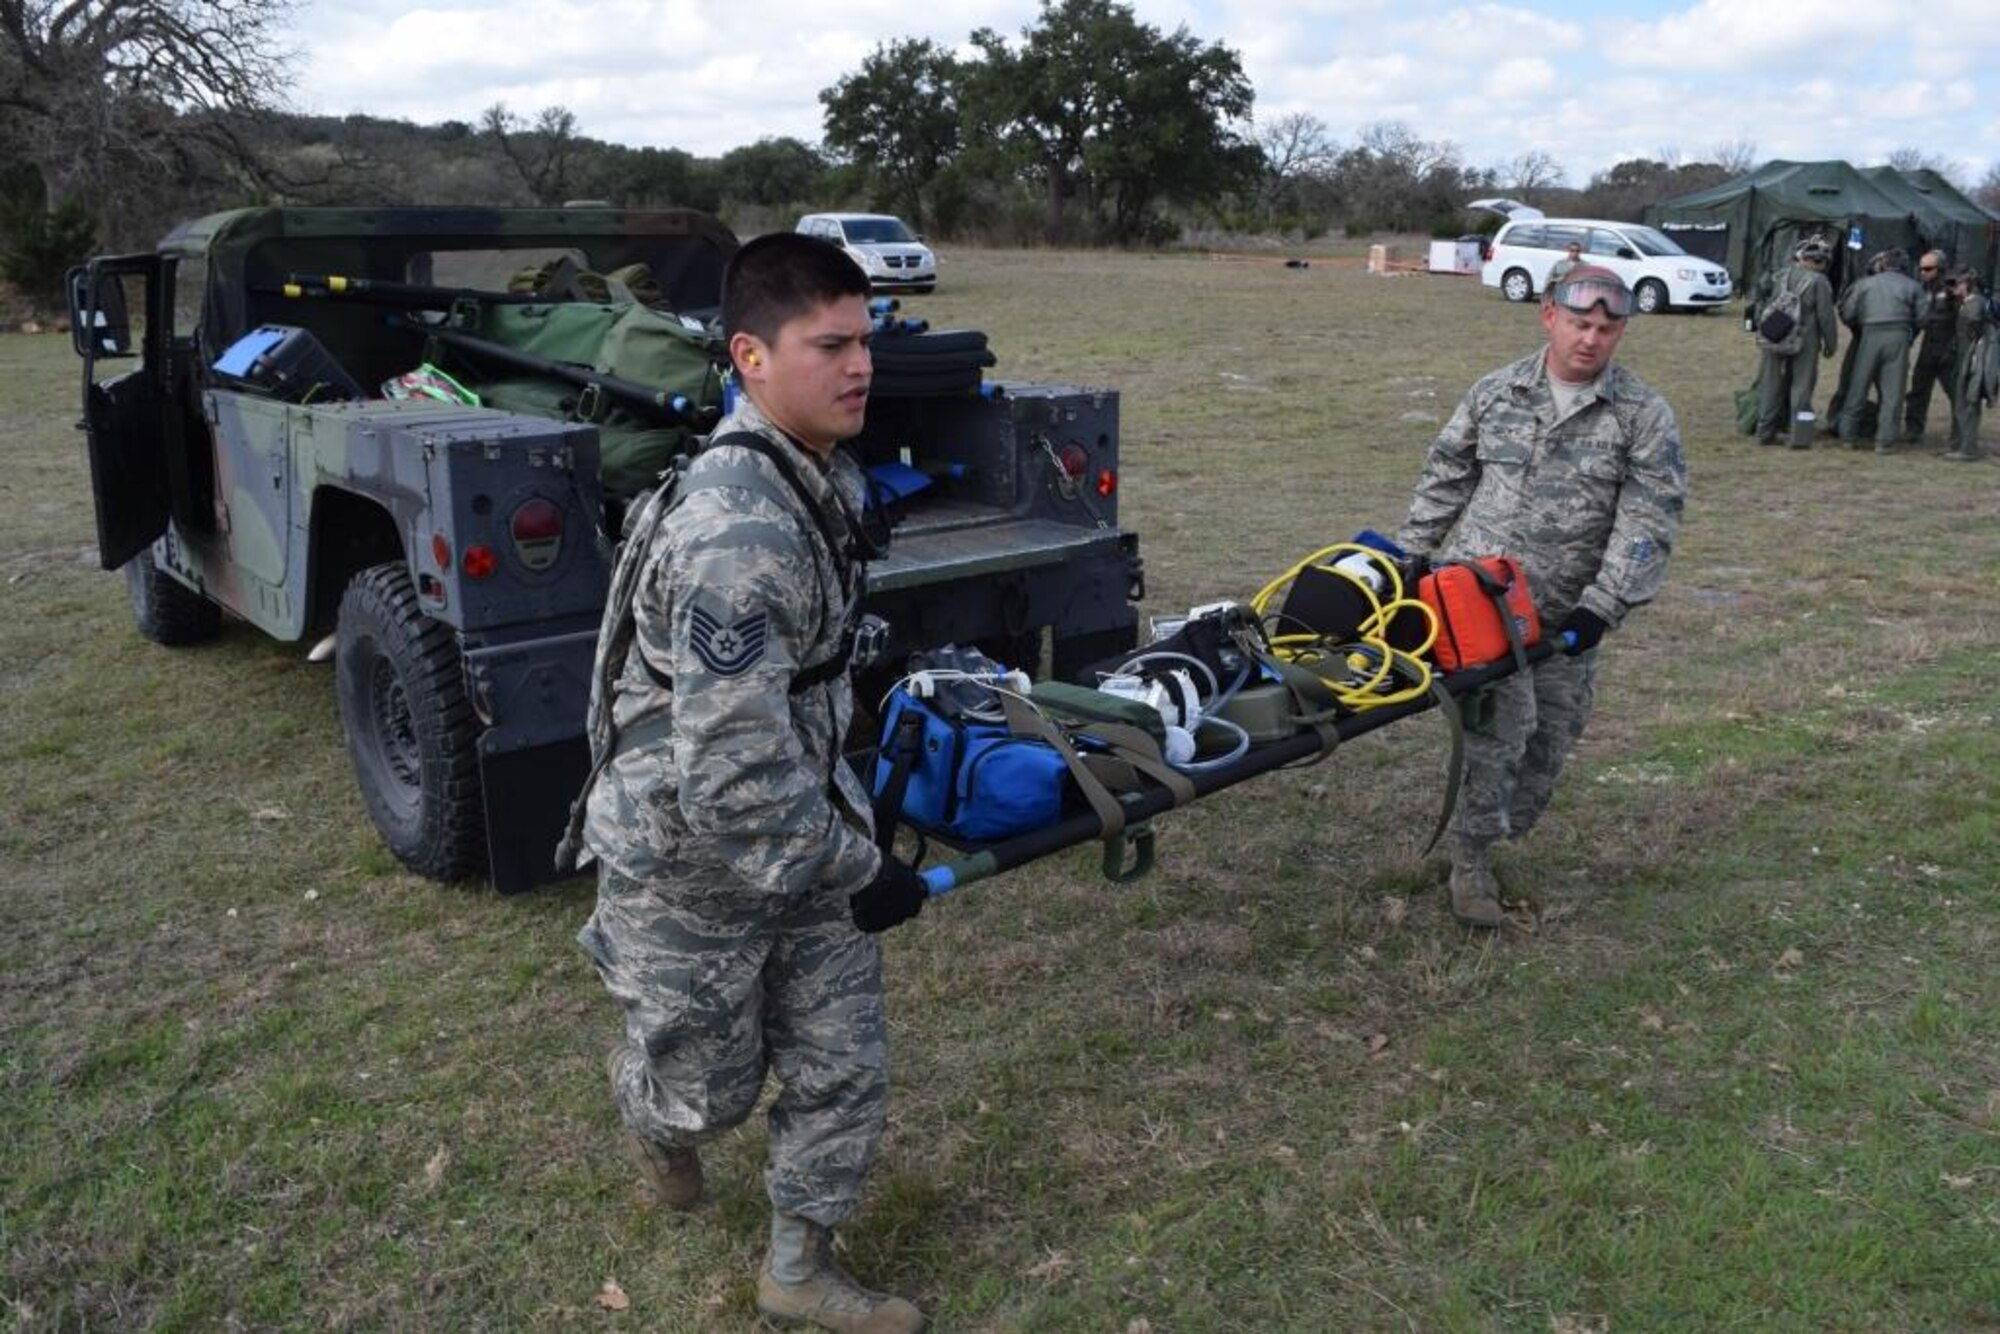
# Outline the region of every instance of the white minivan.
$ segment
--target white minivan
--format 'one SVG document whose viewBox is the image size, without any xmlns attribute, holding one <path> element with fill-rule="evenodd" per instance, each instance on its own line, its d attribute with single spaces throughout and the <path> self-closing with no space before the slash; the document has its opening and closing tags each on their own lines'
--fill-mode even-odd
<svg viewBox="0 0 2000 1334">
<path fill-rule="evenodd" d="M 1537 218 L 1509 221 L 1500 228 L 1485 249 L 1481 280 L 1513 301 L 1527 301 L 1544 289 L 1550 267 L 1564 256 L 1570 243 L 1580 243 L 1583 261 L 1616 271 L 1634 291 L 1636 309 L 1644 313 L 1663 312 L 1674 308 L 1701 309 L 1722 304 L 1732 295 L 1732 280 L 1722 266 L 1692 255 L 1655 228 L 1635 223 L 1588 219 Z"/>
<path fill-rule="evenodd" d="M 841 246 L 866 271 L 873 289 L 889 291 L 931 292 L 937 281 L 936 256 L 902 220 L 890 215 L 850 213 L 821 213 L 802 216 L 795 225 L 795 231 L 820 237 Z"/>
</svg>

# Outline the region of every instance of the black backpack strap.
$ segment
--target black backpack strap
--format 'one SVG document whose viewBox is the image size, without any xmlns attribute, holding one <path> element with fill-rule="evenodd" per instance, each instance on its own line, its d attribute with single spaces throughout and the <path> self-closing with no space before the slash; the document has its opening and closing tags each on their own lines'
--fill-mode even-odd
<svg viewBox="0 0 2000 1334">
<path fill-rule="evenodd" d="M 684 458 L 662 476 L 661 484 L 644 500 L 620 546 L 608 593 L 592 675 L 591 705 L 586 723 L 593 763 L 572 806 L 566 828 L 555 854 L 555 866 L 564 873 L 575 870 L 582 853 L 582 829 L 591 792 L 616 749 L 616 726 L 611 720 L 614 681 L 636 646 L 636 619 L 633 608 L 651 545 L 669 513 L 693 492 L 730 486 L 752 489 L 783 507 L 784 501 L 761 469 L 719 463 L 697 467 Z M 840 651 L 827 661 L 795 673 L 789 692 L 796 695 L 843 674 L 851 652 L 844 635 Z M 752 445 L 776 462 L 781 474 L 807 504 L 808 512 L 820 517 L 803 485 L 769 441 L 747 433 L 735 433 L 727 442 Z M 672 677 L 655 669 L 642 652 L 635 655 L 642 670 L 658 688 L 671 692 L 675 686 Z"/>
<path fill-rule="evenodd" d="M 615 677 L 621 672 L 636 637 L 636 621 L 632 610 L 648 552 L 661 523 L 680 499 L 685 477 L 685 462 L 677 461 L 630 519 L 613 566 L 592 667 L 586 734 L 591 753 L 591 766 L 579 792 L 572 802 L 564 833 L 553 855 L 556 870 L 567 874 L 577 869 L 583 853 L 582 837 L 588 799 L 616 747 L 617 728 L 613 719 L 612 699 Z"/>
<path fill-rule="evenodd" d="M 837 535 L 823 505 L 806 484 L 788 450 L 756 432 L 736 431 L 710 439 L 703 454 L 722 446 L 740 447 L 762 456 L 771 463 L 813 523 L 829 553 L 843 594 L 849 589 L 854 577 L 853 563 L 846 546 Z M 788 692 L 795 695 L 844 677 L 853 653 L 852 636 L 843 632 L 837 652 L 821 662 L 798 670 Z M 752 485 L 770 495 L 768 482 L 760 473 Z"/>
<path fill-rule="evenodd" d="M 897 823 L 901 819 L 910 776 L 923 744 L 923 717 L 914 700 L 906 703 L 889 738 L 888 752 L 882 757 L 890 763 L 890 771 L 873 804 L 873 812 L 877 845 L 886 857 L 894 847 Z"/>
<path fill-rule="evenodd" d="M 848 586 L 852 573 L 852 563 L 848 556 L 845 543 L 838 538 L 822 504 L 813 494 L 797 471 L 797 465 L 786 449 L 758 433 L 747 431 L 735 431 L 709 440 L 707 451 L 726 446 L 745 448 L 769 460 L 795 494 L 805 512 L 813 521 L 833 560 L 843 589 Z"/>
</svg>

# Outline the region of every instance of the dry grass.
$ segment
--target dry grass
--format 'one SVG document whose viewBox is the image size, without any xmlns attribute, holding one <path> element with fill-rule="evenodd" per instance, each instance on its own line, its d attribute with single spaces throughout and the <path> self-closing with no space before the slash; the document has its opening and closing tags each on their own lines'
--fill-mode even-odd
<svg viewBox="0 0 2000 1334">
<path fill-rule="evenodd" d="M 1727 427 L 1754 358 L 1735 320 L 1717 315 L 1636 320 L 1622 357 L 1675 403 L 1694 475 L 1688 522 L 1666 595 L 1611 641 L 1596 720 L 1547 825 L 1502 868 L 1541 908 L 1536 934 L 1469 940 L 1449 925 L 1420 849 L 1438 793 L 1444 734 L 1427 718 L 1364 737 L 1321 766 L 1265 778 L 1162 821 L 1163 866 L 1141 885 L 1107 886 L 1081 852 L 957 894 L 890 939 L 898 1086 L 891 1137 L 850 1260 L 923 1300 L 945 1329 L 1978 1328 L 2000 1320 L 1990 1254 L 2000 1215 L 2000 999 L 1992 973 L 1995 580 L 2000 568 L 2000 469 L 1836 451 L 1757 450 Z M 507 901 L 405 877 L 382 855 L 351 788 L 326 675 L 239 627 L 212 648 L 174 655 L 136 641 L 117 580 L 96 571 L 75 414 L 75 363 L 60 340 L 0 336 L 4 623 L 0 621 L 0 1084 L 9 1167 L 0 1177 L 0 1291 L 17 1326 L 744 1328 L 759 1241 L 761 1133 L 746 1128 L 711 1157 L 717 1200 L 692 1222 L 642 1211 L 615 1151 L 599 1071 L 613 1016 L 570 939 L 589 903 L 585 885 Z M 1469 381 L 1538 341 L 1533 315 L 1458 277 L 1371 278 L 1351 263 L 1045 252 L 949 252 L 944 289 L 905 311 L 990 331 L 1005 376 L 1113 385 L 1123 391 L 1123 522 L 1142 533 L 1155 611 L 1249 592 L 1305 550 L 1398 520 L 1428 439 Z M 606 1278 L 632 1297 L 620 1316 L 596 1307 Z"/>
</svg>

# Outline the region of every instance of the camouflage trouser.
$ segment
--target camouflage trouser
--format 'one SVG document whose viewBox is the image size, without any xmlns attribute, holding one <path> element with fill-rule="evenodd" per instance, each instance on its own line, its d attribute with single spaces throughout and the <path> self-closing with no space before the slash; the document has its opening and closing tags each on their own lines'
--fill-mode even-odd
<svg viewBox="0 0 2000 1334">
<path fill-rule="evenodd" d="M 791 902 L 759 895 L 712 872 L 697 879 L 637 881 L 606 869 L 601 872 L 598 907 L 578 938 L 625 1017 L 625 1042 L 612 1083 L 622 1118 L 633 1131 L 665 1146 L 690 1146 L 740 1124 L 752 1112 L 769 1070 L 781 1087 L 769 1111 L 769 1154 L 764 1181 L 774 1208 L 831 1227 L 854 1213 L 886 1121 L 887 1057 L 879 939 L 859 932 L 850 921 L 846 891 L 824 885 Z"/>
<path fill-rule="evenodd" d="M 1469 709 L 1465 732 L 1463 781 L 1452 822 L 1452 831 L 1459 839 L 1483 843 L 1526 834 L 1540 818 L 1552 798 L 1567 755 L 1586 726 L 1594 703 L 1595 650 L 1576 657 L 1556 656 L 1535 665 L 1527 673 L 1510 675 L 1492 686 L 1491 709 Z"/>
</svg>

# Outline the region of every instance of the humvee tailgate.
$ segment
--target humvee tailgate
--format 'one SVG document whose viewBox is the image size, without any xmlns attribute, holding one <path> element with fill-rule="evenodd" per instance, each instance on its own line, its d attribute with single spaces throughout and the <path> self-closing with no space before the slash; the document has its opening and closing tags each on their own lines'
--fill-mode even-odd
<svg viewBox="0 0 2000 1334">
<path fill-rule="evenodd" d="M 1060 564 L 1084 555 L 1110 555 L 1118 550 L 1118 531 L 1110 528 L 1085 528 L 1044 519 L 1020 519 L 975 526 L 897 533 L 886 558 L 869 564 L 869 588 L 884 592 L 950 582 L 972 576 Z"/>
</svg>

